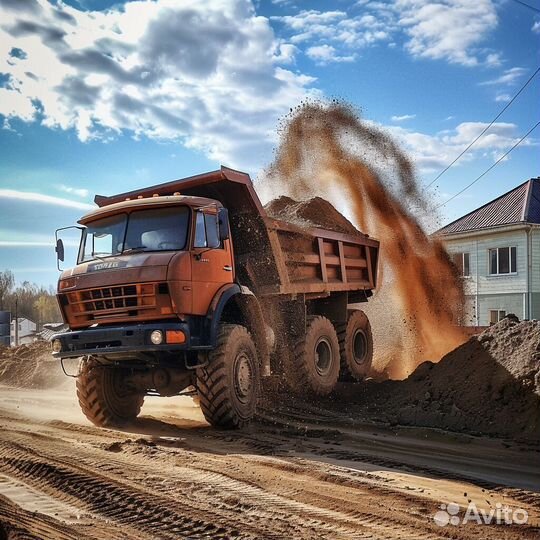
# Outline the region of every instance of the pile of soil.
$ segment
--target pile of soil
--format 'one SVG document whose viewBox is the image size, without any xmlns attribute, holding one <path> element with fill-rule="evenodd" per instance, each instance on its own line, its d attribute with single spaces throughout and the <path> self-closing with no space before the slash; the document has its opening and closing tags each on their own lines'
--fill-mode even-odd
<svg viewBox="0 0 540 540">
<path fill-rule="evenodd" d="M 519 321 L 515 316 L 509 316 L 449 353 L 438 363 L 424 362 L 404 381 L 367 382 L 365 391 L 347 396 L 362 407 L 370 418 L 396 424 L 434 427 L 455 431 L 462 431 L 527 440 L 540 441 L 540 321 Z"/>
<path fill-rule="evenodd" d="M 11 348 L 4 347 L 0 348 L 0 384 L 24 388 L 44 388 L 55 387 L 65 383 L 66 379 L 59 362 L 51 357 L 50 343 L 40 341 L 32 344 Z"/>
<path fill-rule="evenodd" d="M 343 216 L 331 203 L 320 197 L 316 197 L 303 201 L 298 201 L 286 196 L 282 196 L 269 202 L 265 207 L 267 214 L 275 219 L 279 219 L 296 225 L 300 227 L 315 227 L 355 235 L 359 232 L 352 223 Z"/>
</svg>

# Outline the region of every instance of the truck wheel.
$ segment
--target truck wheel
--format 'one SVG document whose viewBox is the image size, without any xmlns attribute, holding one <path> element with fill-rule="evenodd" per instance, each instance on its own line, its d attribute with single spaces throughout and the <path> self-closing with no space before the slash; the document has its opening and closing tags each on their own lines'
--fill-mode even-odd
<svg viewBox="0 0 540 540">
<path fill-rule="evenodd" d="M 306 333 L 296 343 L 292 357 L 292 364 L 286 370 L 287 380 L 294 391 L 299 394 L 306 393 L 323 396 L 329 394 L 334 388 L 338 379 L 340 367 L 339 346 L 337 335 L 333 325 L 327 317 L 317 316 L 308 319 Z"/>
<path fill-rule="evenodd" d="M 357 310 L 352 310 L 349 312 L 348 323 L 338 329 L 341 361 L 341 374 L 340 378 L 343 380 L 362 380 L 368 375 L 371 368 L 373 355 L 373 341 L 370 324 L 368 318 L 363 311 Z"/>
<path fill-rule="evenodd" d="M 255 414 L 259 393 L 259 366 L 256 348 L 253 340 L 248 330 L 244 326 L 233 324 L 222 324 L 218 336 L 216 348 L 208 354 L 208 366 L 197 370 L 197 389 L 202 411 L 206 419 L 212 426 L 227 429 L 241 428 L 249 422 Z"/>
<path fill-rule="evenodd" d="M 84 414 L 95 426 L 106 427 L 121 427 L 131 422 L 138 416 L 144 401 L 144 395 L 129 389 L 122 383 L 126 374 L 125 370 L 115 367 L 102 367 L 97 359 L 93 357 L 84 357 L 81 362 L 79 375 L 76 381 L 77 395 L 79 403 Z"/>
</svg>

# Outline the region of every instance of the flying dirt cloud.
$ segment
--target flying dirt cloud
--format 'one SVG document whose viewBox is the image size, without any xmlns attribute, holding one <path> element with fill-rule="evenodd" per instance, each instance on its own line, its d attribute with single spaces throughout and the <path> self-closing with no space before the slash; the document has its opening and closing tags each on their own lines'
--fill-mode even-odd
<svg viewBox="0 0 540 540">
<path fill-rule="evenodd" d="M 394 377 L 404 377 L 424 360 L 436 361 L 465 340 L 464 336 L 457 326 L 463 301 L 463 292 L 459 276 L 440 242 L 426 235 L 416 216 L 423 216 L 433 210 L 418 186 L 412 164 L 389 135 L 362 121 L 349 106 L 335 102 L 330 105 L 307 103 L 294 110 L 285 122 L 276 158 L 259 182 L 260 189 L 268 195 L 286 194 L 299 201 L 321 195 L 350 216 L 358 228 L 381 241 L 382 280 L 379 284 L 381 298 L 375 298 L 376 310 L 368 311 L 375 332 L 382 332 L 384 338 L 379 341 L 379 368 Z"/>
</svg>

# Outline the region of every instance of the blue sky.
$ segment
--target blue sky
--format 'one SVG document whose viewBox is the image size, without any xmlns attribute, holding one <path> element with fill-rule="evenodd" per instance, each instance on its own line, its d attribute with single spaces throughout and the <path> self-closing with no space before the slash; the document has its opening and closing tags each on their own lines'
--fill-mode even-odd
<svg viewBox="0 0 540 540">
<path fill-rule="evenodd" d="M 81 0 L 50 2 L 43 0 L 0 0 L 0 187 L 0 269 L 13 269 L 18 281 L 29 280 L 48 286 L 57 280 L 52 242 L 55 228 L 70 225 L 91 206 L 94 193 L 109 194 L 217 168 L 220 163 L 249 171 L 253 176 L 272 159 L 278 120 L 305 97 L 341 97 L 361 108 L 363 116 L 398 138 L 417 166 L 420 181 L 426 186 L 495 116 L 539 66 L 540 14 L 513 0 L 398 0 L 391 2 L 354 1 L 226 0 L 167 0 L 120 2 Z M 473 180 L 511 147 L 539 118 L 540 75 L 536 77 L 482 139 L 434 185 L 429 195 L 441 203 Z M 487 176 L 441 210 L 442 223 L 452 220 L 540 173 L 540 128 Z M 538 0 L 528 2 L 540 10 Z"/>
</svg>

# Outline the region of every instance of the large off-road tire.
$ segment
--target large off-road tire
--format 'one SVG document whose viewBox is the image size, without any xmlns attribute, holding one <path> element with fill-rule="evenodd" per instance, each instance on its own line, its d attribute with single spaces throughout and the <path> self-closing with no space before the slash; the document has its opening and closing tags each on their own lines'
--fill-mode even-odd
<svg viewBox="0 0 540 540">
<path fill-rule="evenodd" d="M 308 318 L 305 335 L 298 338 L 286 366 L 286 378 L 294 393 L 322 396 L 327 395 L 334 389 L 338 379 L 340 367 L 339 345 L 337 335 L 333 325 L 327 317 L 317 316 Z"/>
<path fill-rule="evenodd" d="M 368 318 L 362 310 L 349 310 L 347 323 L 337 327 L 339 340 L 341 363 L 341 368 L 340 379 L 350 381 L 359 381 L 364 379 L 370 372 L 373 358 L 373 341 L 370 323 Z"/>
<path fill-rule="evenodd" d="M 234 429 L 244 427 L 255 415 L 259 395 L 260 381 L 259 362 L 255 345 L 250 333 L 244 326 L 233 324 L 222 324 L 219 331 L 216 348 L 208 354 L 208 364 L 204 367 L 197 370 L 197 389 L 202 411 L 206 419 L 212 426 L 225 429 Z"/>
<path fill-rule="evenodd" d="M 82 359 L 76 383 L 78 401 L 85 416 L 94 424 L 101 427 L 121 427 L 133 421 L 138 416 L 144 401 L 144 394 L 131 390 L 124 385 L 123 380 L 126 375 L 126 370 L 118 367 L 103 367 L 96 358 L 86 357 Z"/>
</svg>

